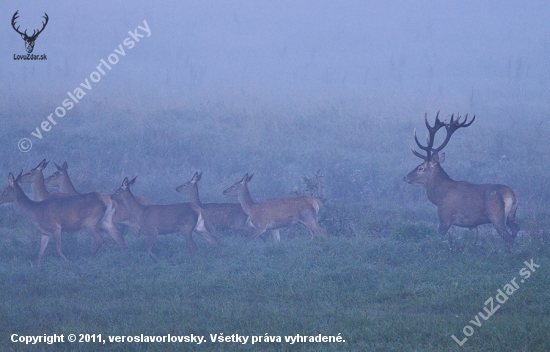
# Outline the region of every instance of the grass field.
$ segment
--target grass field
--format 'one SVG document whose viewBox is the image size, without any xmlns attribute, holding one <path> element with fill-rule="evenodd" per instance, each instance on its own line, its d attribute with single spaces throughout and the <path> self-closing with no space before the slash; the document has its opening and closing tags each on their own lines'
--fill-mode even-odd
<svg viewBox="0 0 550 352">
<path fill-rule="evenodd" d="M 308 235 L 303 227 L 282 230 L 282 243 L 258 240 L 250 242 L 234 234 L 218 234 L 224 255 L 197 235 L 198 253 L 191 257 L 183 239 L 175 235 L 159 236 L 153 249 L 160 261 L 155 262 L 144 253 L 145 238 L 126 233 L 127 250 L 121 252 L 112 240 L 107 241 L 96 256 L 91 258 L 92 238 L 86 233 L 63 235 L 63 250 L 71 262 L 62 261 L 49 246 L 40 268 L 34 265 L 40 242 L 32 225 L 12 206 L 0 206 L 0 350 L 200 350 L 483 351 L 550 351 L 550 255 L 550 223 L 547 167 L 550 157 L 544 137 L 550 129 L 540 113 L 540 123 L 514 125 L 515 114 L 492 125 L 499 113 L 489 109 L 472 126 L 452 137 L 444 167 L 451 177 L 476 182 L 506 183 L 518 192 L 518 222 L 522 228 L 511 252 L 490 225 L 482 226 L 477 244 L 472 231 L 454 228 L 446 239 L 437 235 L 437 210 L 420 187 L 406 185 L 401 178 L 420 161 L 410 153 L 413 129 L 422 127 L 422 115 L 415 119 L 396 116 L 404 121 L 390 121 L 384 116 L 395 116 L 396 106 L 367 115 L 336 104 L 310 109 L 241 111 L 225 107 L 149 110 L 82 106 L 35 145 L 30 153 L 17 152 L 15 142 L 34 128 L 35 122 L 28 119 L 6 127 L 14 148 L 2 150 L 4 178 L 9 171 L 29 170 L 44 158 L 61 164 L 65 159 L 77 190 L 114 192 L 124 177 L 139 176 L 133 191 L 162 204 L 183 201 L 174 188 L 191 178 L 194 171 L 204 171 L 200 187 L 202 201 L 236 201 L 221 196 L 221 192 L 247 172 L 256 174 L 249 186 L 254 200 L 305 193 L 324 199 L 320 222 L 330 235 L 329 244 Z M 99 334 L 108 342 L 99 349 L 96 343 L 69 343 L 29 347 L 10 341 L 11 335 Z M 109 343 L 108 336 L 137 336 L 145 335 L 204 336 L 204 344 Z M 519 287 L 486 321 L 485 303 L 515 278 Z M 345 343 L 286 343 L 285 336 L 340 336 Z M 249 336 L 248 344 L 210 342 L 210 334 Z M 520 272 L 531 260 L 539 266 L 524 283 Z M 279 338 L 283 341 L 251 343 L 252 335 L 266 340 Z M 5 116 L 17 115 L 5 110 Z"/>
<path fill-rule="evenodd" d="M 282 243 L 248 241 L 236 235 L 220 236 L 225 253 L 219 258 L 212 245 L 198 238 L 199 252 L 191 257 L 182 238 L 172 235 L 158 237 L 154 250 L 160 260 L 155 262 L 143 252 L 145 238 L 126 234 L 128 249 L 122 253 L 113 241 L 108 241 L 94 258 L 89 255 L 93 240 L 86 233 L 64 236 L 64 250 L 71 262 L 61 261 L 50 247 L 40 268 L 33 266 L 38 244 L 33 228 L 9 211 L 12 216 L 3 222 L 0 252 L 1 350 L 27 350 L 27 346 L 10 342 L 10 335 L 71 334 L 100 334 L 107 342 L 100 350 L 328 350 L 403 351 L 547 351 L 550 347 L 549 268 L 548 237 L 533 238 L 527 234 L 517 241 L 513 252 L 506 252 L 502 240 L 487 228 L 481 231 L 479 244 L 473 244 L 471 231 L 453 231 L 456 244 L 454 250 L 435 233 L 434 225 L 422 223 L 401 223 L 371 234 L 360 228 L 354 236 L 331 237 L 328 245 L 319 239 L 311 239 L 300 226 L 284 231 Z M 201 335 L 207 340 L 203 344 L 109 343 L 107 335 L 131 336 L 140 335 Z M 520 288 L 487 320 L 478 328 L 470 322 L 485 306 L 485 301 L 515 277 Z M 210 342 L 210 334 L 257 336 L 280 336 L 282 342 L 257 342 L 252 346 L 250 337 L 247 344 Z M 283 337 L 297 335 L 342 336 L 346 343 L 297 343 L 290 347 Z M 97 350 L 95 343 L 65 343 L 61 345 L 40 345 L 31 350 Z M 523 284 L 519 272 L 529 260 L 541 266 Z M 467 324 L 473 328 L 473 334 L 460 348 L 451 336 L 464 339 L 463 329 Z"/>
</svg>

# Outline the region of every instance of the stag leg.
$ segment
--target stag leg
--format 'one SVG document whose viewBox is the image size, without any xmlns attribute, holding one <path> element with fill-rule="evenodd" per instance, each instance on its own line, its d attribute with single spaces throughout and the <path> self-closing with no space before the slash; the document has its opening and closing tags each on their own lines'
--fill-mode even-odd
<svg viewBox="0 0 550 352">
<path fill-rule="evenodd" d="M 452 222 L 440 220 L 439 226 L 438 228 L 438 232 L 442 237 L 446 235 L 452 225 Z"/>
<path fill-rule="evenodd" d="M 513 239 L 515 239 L 520 229 L 520 227 L 515 221 L 515 215 L 516 209 L 514 208 L 508 215 L 506 222 L 506 223 L 511 230 Z"/>
<path fill-rule="evenodd" d="M 500 197 L 495 196 L 487 198 L 487 203 L 486 208 L 493 211 L 487 211 L 489 220 L 493 225 L 504 240 L 510 245 L 513 243 L 515 236 L 511 235 L 506 226 L 505 221 L 505 207 L 503 199 Z M 514 228 L 520 228 L 518 226 Z"/>
</svg>

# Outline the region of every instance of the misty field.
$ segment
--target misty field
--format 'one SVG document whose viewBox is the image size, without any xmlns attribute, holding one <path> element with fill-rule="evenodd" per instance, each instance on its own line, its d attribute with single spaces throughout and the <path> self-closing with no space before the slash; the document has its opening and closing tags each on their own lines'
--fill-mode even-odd
<svg viewBox="0 0 550 352">
<path fill-rule="evenodd" d="M 183 238 L 174 235 L 158 236 L 153 250 L 160 261 L 155 262 L 144 252 L 145 238 L 126 232 L 127 249 L 122 252 L 110 238 L 95 256 L 91 256 L 92 240 L 86 232 L 63 235 L 63 249 L 70 262 L 61 260 L 50 245 L 40 267 L 33 265 L 40 244 L 32 225 L 12 206 L 0 206 L 1 350 L 24 350 L 24 346 L 10 342 L 10 335 L 71 334 L 101 334 L 106 341 L 108 336 L 165 335 L 197 335 L 205 337 L 203 344 L 107 343 L 100 350 L 263 350 L 476 351 L 501 350 L 540 351 L 549 350 L 549 257 L 550 223 L 547 167 L 550 157 L 542 141 L 549 128 L 547 121 L 524 125 L 509 117 L 494 124 L 491 117 L 478 116 L 470 128 L 458 131 L 445 150 L 448 158 L 443 166 L 454 179 L 507 184 L 516 190 L 520 202 L 517 219 L 522 228 L 510 252 L 491 225 L 480 226 L 477 242 L 473 231 L 455 228 L 443 239 L 437 233 L 437 208 L 428 201 L 424 189 L 403 183 L 402 177 L 421 161 L 410 152 L 414 127 L 424 136 L 422 115 L 408 117 L 409 123 L 395 123 L 389 118 L 396 110 L 369 115 L 334 104 L 315 107 L 236 112 L 225 105 L 195 109 L 181 107 L 144 112 L 138 107 L 80 109 L 36 143 L 28 154 L 4 149 L 4 173 L 30 169 L 44 158 L 60 164 L 66 160 L 77 190 L 113 193 L 125 177 L 138 176 L 134 191 L 160 204 L 184 201 L 174 188 L 189 180 L 196 170 L 204 173 L 199 187 L 202 201 L 237 202 L 234 198 L 222 197 L 221 192 L 247 172 L 256 174 L 249 187 L 254 200 L 297 194 L 310 194 L 324 200 L 319 223 L 330 234 L 328 243 L 311 236 L 302 225 L 282 230 L 280 244 L 267 237 L 250 242 L 238 233 L 216 233 L 224 252 L 220 257 L 213 246 L 195 234 L 199 253 L 191 256 Z M 487 319 L 486 303 L 515 278 L 519 288 Z M 210 334 L 281 338 L 283 342 L 211 343 Z M 284 343 L 284 337 L 298 335 L 342 336 L 342 343 Z M 97 350 L 94 342 L 35 347 L 39 349 Z M 20 135 L 33 124 L 26 119 L 8 129 L 8 135 Z M 519 282 L 526 261 L 539 265 L 524 282 Z M 461 348 L 453 338 L 463 341 L 465 332 L 470 335 Z M 46 177 L 54 170 L 51 166 L 44 173 Z"/>
</svg>

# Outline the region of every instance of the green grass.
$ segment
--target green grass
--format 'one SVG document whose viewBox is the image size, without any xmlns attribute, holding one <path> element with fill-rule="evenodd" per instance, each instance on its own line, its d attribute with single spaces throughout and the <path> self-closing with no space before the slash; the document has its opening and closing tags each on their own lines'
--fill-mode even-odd
<svg viewBox="0 0 550 352">
<path fill-rule="evenodd" d="M 108 241 L 95 257 L 89 255 L 93 240 L 86 233 L 64 236 L 63 249 L 71 262 L 61 261 L 50 247 L 41 266 L 33 266 L 38 244 L 31 227 L 21 222 L 16 230 L 3 229 L 0 253 L 0 313 L 4 320 L 0 327 L 0 350 L 27 350 L 9 341 L 10 335 L 70 334 L 135 335 L 145 334 L 202 335 L 209 341 L 209 334 L 271 336 L 302 335 L 341 335 L 346 342 L 329 344 L 303 343 L 291 347 L 297 350 L 437 351 L 448 350 L 488 351 L 493 350 L 543 351 L 549 348 L 549 308 L 550 262 L 547 249 L 532 239 L 519 240 L 513 252 L 507 252 L 498 240 L 483 246 L 466 243 L 460 251 L 453 250 L 437 236 L 412 241 L 394 239 L 395 229 L 378 235 L 368 235 L 360 229 L 356 236 L 331 237 L 328 248 L 318 239 L 311 240 L 299 227 L 284 231 L 281 243 L 257 241 L 250 242 L 237 236 L 219 236 L 225 253 L 219 258 L 212 246 L 197 236 L 198 254 L 191 257 L 182 238 L 175 235 L 159 236 L 153 250 L 160 259 L 157 263 L 143 253 L 145 238 L 126 234 L 128 249 L 120 252 L 113 241 Z M 462 329 L 483 307 L 484 301 L 519 273 L 524 261 L 532 259 L 541 266 L 500 309 L 476 331 L 461 349 L 450 336 L 462 337 Z M 290 346 L 284 343 L 264 343 L 252 345 L 210 343 L 183 346 L 187 350 L 288 350 Z M 100 350 L 182 350 L 179 344 L 111 344 L 107 342 Z M 429 224 L 401 223 L 395 226 L 400 232 L 429 228 Z M 95 344 L 64 344 L 56 348 L 75 350 L 96 350 Z M 36 350 L 53 350 L 55 346 L 40 345 Z"/>
<path fill-rule="evenodd" d="M 222 350 L 499 351 L 549 351 L 550 228 L 548 174 L 550 155 L 544 137 L 550 133 L 546 109 L 506 110 L 493 97 L 478 109 L 476 122 L 448 143 L 445 170 L 456 180 L 507 184 L 518 193 L 518 222 L 522 229 L 512 252 L 507 252 L 502 240 L 489 225 L 481 228 L 477 242 L 472 231 L 454 228 L 444 240 L 437 233 L 437 210 L 420 187 L 406 185 L 401 178 L 420 161 L 410 153 L 414 128 L 419 128 L 419 139 L 424 137 L 421 109 L 427 104 L 388 99 L 356 105 L 352 102 L 265 107 L 260 103 L 247 105 L 175 103 L 166 108 L 131 101 L 101 106 L 85 101 L 27 153 L 18 152 L 16 142 L 35 128 L 42 118 L 27 117 L 6 122 L 7 147 L 1 151 L 4 174 L 34 167 L 43 157 L 59 164 L 66 160 L 77 190 L 113 193 L 125 177 L 139 175 L 134 191 L 161 204 L 183 201 L 173 188 L 189 180 L 195 171 L 203 171 L 200 196 L 204 202 L 237 201 L 222 197 L 221 192 L 247 172 L 256 174 L 249 187 L 255 201 L 305 192 L 324 199 L 320 223 L 330 235 L 329 248 L 318 239 L 313 239 L 300 227 L 282 230 L 282 243 L 249 242 L 237 236 L 219 236 L 224 253 L 221 258 L 205 240 L 197 239 L 199 254 L 191 256 L 182 238 L 172 235 L 158 237 L 153 250 L 160 260 L 156 262 L 144 254 L 145 238 L 126 235 L 127 251 L 120 251 L 113 241 L 107 241 L 96 256 L 91 257 L 92 239 L 88 234 L 64 235 L 63 250 L 71 262 L 63 262 L 50 246 L 40 267 L 33 265 L 40 245 L 33 226 L 11 207 L 0 207 L 0 350 L 97 350 L 93 343 L 29 347 L 10 343 L 10 335 L 70 334 L 135 335 L 187 335 L 232 334 L 266 336 L 341 334 L 345 344 L 308 344 L 263 343 L 259 345 L 215 344 L 194 345 L 106 344 L 100 350 Z M 542 267 L 488 320 L 460 348 L 450 336 L 462 337 L 462 330 L 484 306 L 484 302 L 518 274 L 525 260 L 532 259 Z M 21 115 L 13 104 L 4 104 L 2 118 Z M 516 124 L 525 116 L 534 116 L 528 123 Z M 36 111 L 51 111 L 47 104 Z M 44 175 L 53 172 L 53 162 Z"/>
</svg>

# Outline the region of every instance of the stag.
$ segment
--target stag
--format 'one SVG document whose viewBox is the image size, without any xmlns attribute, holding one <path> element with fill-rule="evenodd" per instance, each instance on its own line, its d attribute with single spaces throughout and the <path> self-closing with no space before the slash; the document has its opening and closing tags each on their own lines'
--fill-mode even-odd
<svg viewBox="0 0 550 352">
<path fill-rule="evenodd" d="M 216 247 L 219 253 L 222 253 L 217 239 L 210 233 L 214 231 L 205 224 L 202 208 L 189 203 L 180 203 L 165 205 L 143 205 L 137 202 L 130 189 L 136 179 L 129 180 L 125 178 L 121 186 L 117 190 L 114 196 L 115 201 L 124 203 L 131 216 L 131 221 L 136 228 L 147 237 L 146 251 L 155 261 L 157 258 L 152 252 L 152 248 L 156 237 L 160 234 L 168 234 L 178 232 L 183 235 L 191 252 L 196 252 L 196 245 L 192 236 L 193 229 L 202 235 L 205 239 Z"/>
<path fill-rule="evenodd" d="M 210 221 L 212 225 L 216 230 L 234 230 L 249 233 L 251 232 L 252 228 L 247 221 L 248 217 L 244 212 L 240 204 L 238 203 L 201 203 L 199 196 L 198 183 L 201 179 L 202 173 L 195 173 L 190 181 L 187 182 L 176 188 L 176 191 L 187 196 L 192 204 L 203 209 L 204 211 L 206 221 Z"/>
<path fill-rule="evenodd" d="M 426 152 L 426 156 L 412 149 L 413 154 L 425 161 L 404 177 L 404 181 L 409 184 L 418 184 L 426 188 L 428 199 L 438 207 L 439 227 L 438 232 L 444 236 L 452 225 L 472 229 L 483 224 L 491 223 L 509 246 L 512 244 L 519 230 L 519 225 L 514 221 L 517 207 L 517 198 L 515 192 L 509 187 L 499 184 L 475 184 L 464 181 L 455 181 L 451 179 L 441 166 L 445 159 L 445 153 L 439 154 L 449 141 L 453 133 L 458 129 L 470 126 L 475 121 L 475 116 L 468 123 L 468 114 L 463 119 L 459 116 L 455 119 L 453 113 L 449 123 L 440 120 L 438 111 L 434 125 L 430 126 L 425 113 L 425 123 L 429 133 L 426 146 L 422 145 L 418 140 L 415 129 L 414 135 L 415 141 L 419 148 Z M 438 148 L 433 148 L 436 132 L 442 128 L 446 129 L 446 138 Z M 510 228 L 510 232 L 506 225 Z"/>
<path fill-rule="evenodd" d="M 270 229 L 273 236 L 278 241 L 280 237 L 278 229 L 300 223 L 307 227 L 313 234 L 322 236 L 324 239 L 328 239 L 326 231 L 318 225 L 318 214 L 319 210 L 322 205 L 321 201 L 315 198 L 307 196 L 299 196 L 285 197 L 266 200 L 258 203 L 253 202 L 247 187 L 247 183 L 252 179 L 253 175 L 245 174 L 243 178 L 224 191 L 223 194 L 237 196 L 244 212 L 247 214 L 249 223 L 254 228 L 251 239 L 257 238 Z"/>
<path fill-rule="evenodd" d="M 33 30 L 33 34 L 31 36 L 27 35 L 27 29 L 24 33 L 19 30 L 20 26 L 16 26 L 16 21 L 18 17 L 18 10 L 13 15 L 11 23 L 14 30 L 21 35 L 22 39 L 25 41 L 25 45 L 27 53 L 31 54 L 34 48 L 35 41 L 39 35 L 45 28 L 48 22 L 49 18 L 46 12 L 44 16 L 42 17 L 46 20 L 42 24 L 42 28 L 39 30 Z"/>
</svg>

